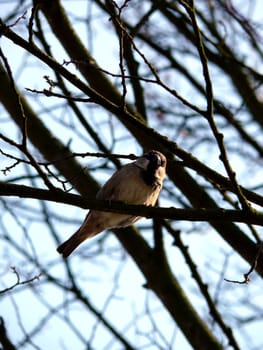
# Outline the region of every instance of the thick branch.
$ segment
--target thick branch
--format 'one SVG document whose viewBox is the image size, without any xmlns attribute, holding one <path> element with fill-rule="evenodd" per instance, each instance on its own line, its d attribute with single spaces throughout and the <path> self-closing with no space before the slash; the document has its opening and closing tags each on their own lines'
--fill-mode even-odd
<svg viewBox="0 0 263 350">
<path fill-rule="evenodd" d="M 4 350 L 16 350 L 16 348 L 12 343 L 8 336 L 5 325 L 4 321 L 2 317 L 0 317 L 0 343 L 2 346 L 1 348 Z"/>
<path fill-rule="evenodd" d="M 84 209 L 92 209 L 134 215 L 148 218 L 153 217 L 164 218 L 173 220 L 196 221 L 205 222 L 209 221 L 218 222 L 238 222 L 250 224 L 263 225 L 263 213 L 254 211 L 250 213 L 242 210 L 229 210 L 221 208 L 217 209 L 208 209 L 204 208 L 198 209 L 182 209 L 170 207 L 171 208 L 161 208 L 149 207 L 142 205 L 136 205 L 113 201 L 107 201 L 92 199 L 73 194 L 68 193 L 58 189 L 55 191 L 51 190 L 38 189 L 26 186 L 0 182 L 0 195 L 5 196 L 18 196 L 24 198 L 31 198 L 67 204 L 83 208 Z"/>
</svg>

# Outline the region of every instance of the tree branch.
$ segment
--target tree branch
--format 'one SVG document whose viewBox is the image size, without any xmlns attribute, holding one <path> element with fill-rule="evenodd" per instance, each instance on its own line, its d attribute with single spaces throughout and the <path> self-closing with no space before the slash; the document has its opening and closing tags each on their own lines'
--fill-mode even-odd
<svg viewBox="0 0 263 350">
<path fill-rule="evenodd" d="M 85 209 L 91 209 L 103 211 L 107 211 L 125 214 L 129 214 L 148 218 L 153 217 L 159 217 L 174 220 L 197 221 L 238 222 L 259 225 L 263 225 L 263 213 L 261 212 L 255 211 L 251 213 L 243 210 L 230 210 L 222 208 L 216 209 L 209 209 L 205 208 L 197 209 L 165 208 L 160 208 L 148 207 L 144 205 L 136 205 L 113 201 L 105 201 L 83 197 L 78 195 L 65 192 L 59 189 L 53 190 L 36 189 L 28 186 L 12 184 L 0 182 L 0 195 L 5 196 L 16 196 L 24 198 L 30 198 L 67 204 L 79 207 Z"/>
<path fill-rule="evenodd" d="M 0 344 L 2 345 L 2 349 L 5 350 L 16 350 L 16 348 L 12 343 L 8 336 L 5 325 L 4 320 L 1 316 L 0 318 Z"/>
</svg>

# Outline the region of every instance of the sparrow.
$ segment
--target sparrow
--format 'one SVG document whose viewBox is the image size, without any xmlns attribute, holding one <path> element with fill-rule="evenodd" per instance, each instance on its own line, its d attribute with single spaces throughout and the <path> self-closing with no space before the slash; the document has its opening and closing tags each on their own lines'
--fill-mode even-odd
<svg viewBox="0 0 263 350">
<path fill-rule="evenodd" d="M 162 186 L 166 171 L 166 157 L 159 151 L 152 150 L 140 157 L 135 161 L 125 165 L 114 173 L 104 185 L 100 188 L 95 199 L 102 200 L 122 201 L 128 204 L 139 204 L 149 206 L 154 206 L 159 196 Z M 107 229 L 126 227 L 131 225 L 142 218 L 137 216 L 94 210 L 90 210 L 83 223 L 79 229 L 67 240 L 56 249 L 65 259 L 84 241 Z"/>
</svg>

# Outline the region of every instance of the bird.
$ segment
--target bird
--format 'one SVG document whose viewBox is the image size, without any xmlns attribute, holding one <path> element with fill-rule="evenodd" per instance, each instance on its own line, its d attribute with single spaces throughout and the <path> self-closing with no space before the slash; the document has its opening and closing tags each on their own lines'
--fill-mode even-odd
<svg viewBox="0 0 263 350">
<path fill-rule="evenodd" d="M 121 201 L 130 204 L 139 204 L 149 206 L 155 206 L 161 190 L 166 172 L 166 165 L 167 161 L 165 156 L 160 152 L 155 150 L 151 150 L 135 160 L 135 161 L 127 164 L 115 172 L 101 188 L 96 195 L 96 199 L 100 200 Z M 65 259 L 83 242 L 87 239 L 92 237 L 107 229 L 127 227 L 133 224 L 142 217 L 138 216 L 94 210 L 90 210 L 80 228 L 67 240 L 56 249 Z"/>
</svg>

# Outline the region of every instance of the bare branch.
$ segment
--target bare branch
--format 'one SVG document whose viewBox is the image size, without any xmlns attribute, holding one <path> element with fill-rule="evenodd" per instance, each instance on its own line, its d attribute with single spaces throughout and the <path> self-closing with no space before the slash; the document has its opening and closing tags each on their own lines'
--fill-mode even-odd
<svg viewBox="0 0 263 350">
<path fill-rule="evenodd" d="M 250 276 L 255 270 L 258 264 L 258 262 L 259 258 L 263 251 L 263 242 L 260 242 L 258 250 L 256 255 L 254 261 L 251 266 L 247 273 L 244 274 L 244 280 L 242 281 L 232 280 L 224 278 L 224 280 L 231 283 L 240 284 L 249 284 L 251 280 L 250 281 Z"/>
<path fill-rule="evenodd" d="M 36 280 L 39 280 L 42 274 L 41 273 L 28 279 L 21 281 L 21 279 L 20 275 L 15 266 L 14 266 L 10 268 L 12 269 L 12 271 L 15 275 L 17 280 L 13 285 L 4 289 L 0 290 L 0 294 L 3 294 L 9 292 L 15 288 L 19 286 L 21 286 L 32 283 L 33 282 Z"/>
<path fill-rule="evenodd" d="M 64 192 L 58 189 L 50 190 L 38 189 L 31 187 L 0 182 L 0 195 L 5 196 L 17 196 L 27 198 L 32 198 L 63 203 L 80 207 L 86 209 L 91 209 L 114 212 L 125 214 L 131 214 L 148 218 L 153 217 L 158 217 L 176 220 L 201 221 L 237 222 L 247 223 L 261 225 L 263 224 L 263 213 L 255 211 L 250 212 L 239 210 L 231 210 L 220 208 L 217 210 L 203 208 L 201 209 L 187 209 L 165 208 L 157 208 L 140 205 L 127 204 L 122 202 L 95 200 L 97 199 L 89 199 L 76 195 Z"/>
</svg>

